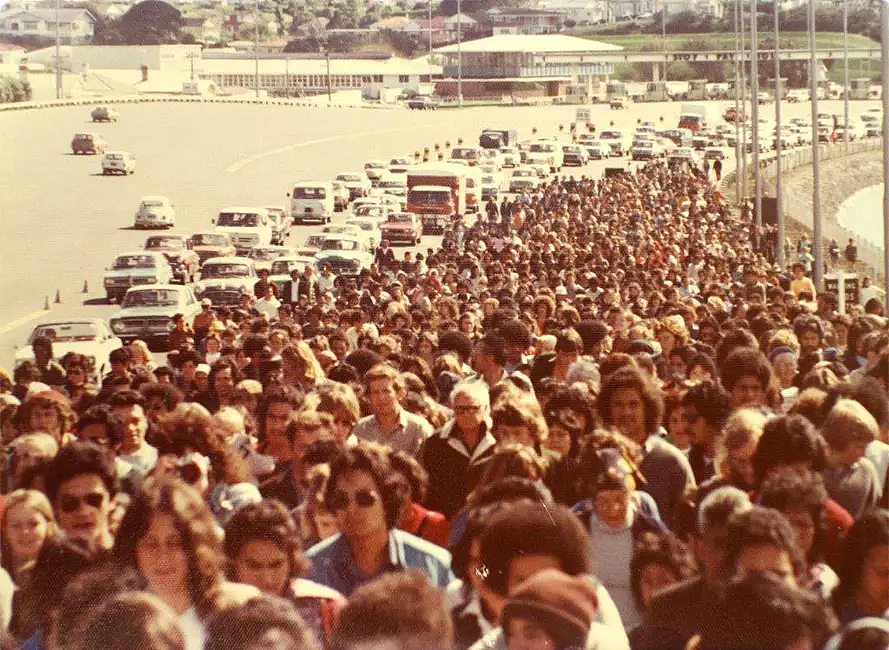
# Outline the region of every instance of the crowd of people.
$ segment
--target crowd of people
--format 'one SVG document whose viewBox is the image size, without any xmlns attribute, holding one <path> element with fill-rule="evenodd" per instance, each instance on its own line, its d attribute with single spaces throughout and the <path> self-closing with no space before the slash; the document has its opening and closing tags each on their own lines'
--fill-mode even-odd
<svg viewBox="0 0 889 650">
<path fill-rule="evenodd" d="M 111 353 L 109 375 L 97 378 L 89 358 L 71 353 L 56 362 L 51 339 L 34 341 L 35 360 L 0 374 L 2 461 L 0 608 L 3 648 L 63 650 L 425 650 L 544 649 L 885 650 L 889 645 L 889 327 L 878 299 L 837 312 L 837 296 L 816 289 L 801 261 L 781 269 L 753 248 L 749 219 L 735 214 L 702 170 L 656 163 L 602 179 L 555 177 L 533 192 L 489 204 L 472 220 L 455 219 L 440 249 L 398 256 L 384 244 L 373 266 L 354 278 L 298 272 L 282 293 L 261 285 L 235 309 L 215 308 L 209 300 L 192 324 L 178 317 L 163 366 L 139 340 Z"/>
</svg>

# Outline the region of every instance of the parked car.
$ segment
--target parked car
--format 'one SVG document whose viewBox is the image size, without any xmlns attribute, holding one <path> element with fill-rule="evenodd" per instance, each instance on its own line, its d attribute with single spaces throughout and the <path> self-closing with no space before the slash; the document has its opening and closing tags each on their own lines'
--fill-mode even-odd
<svg viewBox="0 0 889 650">
<path fill-rule="evenodd" d="M 119 115 L 118 111 L 108 106 L 101 105 L 94 108 L 91 112 L 91 122 L 114 122 L 118 121 Z"/>
<path fill-rule="evenodd" d="M 103 137 L 99 134 L 86 132 L 83 132 L 74 134 L 71 144 L 72 153 L 76 155 L 81 154 L 89 154 L 93 155 L 106 152 L 107 144 Z"/>
<path fill-rule="evenodd" d="M 610 156 L 610 147 L 606 144 L 597 140 L 584 142 L 584 145 L 591 160 L 601 160 Z"/>
<path fill-rule="evenodd" d="M 135 228 L 171 228 L 175 226 L 176 216 L 175 209 L 168 197 L 160 195 L 148 195 L 141 198 L 134 220 L 134 224 Z"/>
<path fill-rule="evenodd" d="M 158 343 L 166 343 L 174 325 L 172 318 L 177 314 L 182 314 L 187 322 L 191 322 L 201 308 L 199 303 L 190 287 L 166 284 L 158 284 L 149 286 L 129 288 L 121 303 L 121 309 L 110 318 L 111 330 L 126 344 L 138 339 Z"/>
<path fill-rule="evenodd" d="M 405 212 L 391 213 L 385 222 L 380 224 L 380 229 L 382 232 L 382 238 L 388 240 L 392 246 L 402 244 L 410 246 L 421 244 L 423 231 L 422 224 L 416 214 Z"/>
<path fill-rule="evenodd" d="M 111 266 L 106 269 L 103 282 L 108 302 L 113 302 L 121 300 L 129 288 L 137 285 L 154 284 L 159 283 L 164 284 L 171 283 L 173 279 L 173 271 L 164 254 L 159 252 L 138 251 L 117 256 Z"/>
<path fill-rule="evenodd" d="M 334 212 L 342 212 L 348 207 L 350 199 L 350 193 L 344 181 L 336 180 L 331 182 L 334 201 Z"/>
<path fill-rule="evenodd" d="M 509 183 L 509 192 L 516 193 L 526 190 L 530 190 L 536 188 L 539 180 L 536 170 L 526 167 L 514 169 L 511 175 Z"/>
<path fill-rule="evenodd" d="M 267 270 L 271 268 L 273 262 L 279 258 L 293 253 L 292 249 L 283 246 L 275 245 L 270 246 L 259 246 L 252 249 L 247 252 L 246 256 L 252 260 L 256 269 L 257 273 L 264 269 Z"/>
<path fill-rule="evenodd" d="M 334 180 L 343 181 L 349 190 L 351 199 L 355 199 L 364 196 L 368 194 L 373 185 L 366 175 L 358 172 L 338 173 Z"/>
<path fill-rule="evenodd" d="M 622 131 L 613 129 L 600 131 L 600 141 L 611 148 L 611 157 L 620 157 L 630 152 L 632 144 Z"/>
<path fill-rule="evenodd" d="M 415 110 L 434 110 L 438 107 L 434 100 L 428 96 L 419 96 L 408 100 L 407 104 L 410 109 Z"/>
<path fill-rule="evenodd" d="M 230 257 L 236 255 L 236 250 L 229 235 L 225 233 L 196 233 L 191 236 L 190 241 L 192 245 L 192 249 L 198 256 L 201 263 L 211 258 L 218 257 Z"/>
<path fill-rule="evenodd" d="M 635 143 L 631 149 L 631 157 L 633 161 L 653 160 L 662 156 L 663 151 L 659 144 L 652 140 L 640 140 Z"/>
<path fill-rule="evenodd" d="M 628 108 L 631 101 L 628 97 L 616 96 L 609 100 L 609 105 L 611 109 L 622 110 Z"/>
<path fill-rule="evenodd" d="M 291 216 L 284 208 L 277 206 L 266 206 L 272 229 L 272 234 L 271 243 L 274 245 L 283 245 L 285 241 L 290 235 L 293 221 Z"/>
<path fill-rule="evenodd" d="M 184 235 L 176 234 L 166 234 L 148 237 L 145 244 L 145 251 L 160 252 L 165 256 L 173 272 L 174 279 L 184 284 L 190 284 L 196 279 L 200 266 L 200 259 L 197 253 L 192 250 L 191 240 Z"/>
<path fill-rule="evenodd" d="M 320 250 L 316 256 L 316 266 L 319 270 L 326 263 L 335 274 L 341 276 L 357 276 L 363 269 L 370 268 L 373 262 L 373 257 L 369 251 L 363 238 L 344 235 L 328 235 L 321 242 Z"/>
<path fill-rule="evenodd" d="M 110 329 L 103 319 L 91 318 L 72 321 L 47 322 L 39 324 L 32 330 L 26 345 L 16 351 L 14 357 L 15 366 L 24 361 L 34 361 L 35 357 L 32 345 L 37 337 L 47 337 L 52 341 L 54 359 L 59 362 L 67 353 L 75 353 L 84 355 L 92 362 L 93 370 L 88 380 L 96 385 L 100 385 L 102 377 L 110 371 L 109 355 L 114 350 L 122 347 L 122 342 Z"/>
<path fill-rule="evenodd" d="M 216 232 L 229 234 L 235 247 L 238 252 L 245 252 L 256 246 L 263 245 L 271 245 L 273 236 L 273 229 L 268 210 L 263 207 L 241 206 L 223 208 L 213 221 Z"/>
<path fill-rule="evenodd" d="M 134 155 L 128 152 L 122 151 L 104 152 L 102 159 L 101 166 L 103 175 L 118 174 L 131 175 L 135 173 L 135 167 L 136 163 Z"/>
</svg>

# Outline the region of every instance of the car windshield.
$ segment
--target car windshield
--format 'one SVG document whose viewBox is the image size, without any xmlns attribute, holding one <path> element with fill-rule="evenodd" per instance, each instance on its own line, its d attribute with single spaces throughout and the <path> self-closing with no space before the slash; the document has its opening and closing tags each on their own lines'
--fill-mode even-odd
<svg viewBox="0 0 889 650">
<path fill-rule="evenodd" d="M 29 339 L 30 344 L 38 337 L 46 337 L 55 342 L 82 342 L 95 340 L 99 335 L 99 329 L 94 323 L 73 323 L 57 323 L 39 326 L 35 328 Z"/>
<path fill-rule="evenodd" d="M 411 223 L 412 219 L 411 215 L 402 213 L 397 213 L 395 214 L 391 214 L 388 219 L 389 222 L 400 223 Z"/>
<path fill-rule="evenodd" d="M 482 183 L 488 185 L 494 184 L 495 182 L 494 177 L 491 175 L 487 175 L 482 177 Z"/>
<path fill-rule="evenodd" d="M 381 161 L 370 161 L 365 164 L 365 169 L 376 169 L 385 168 L 385 164 Z"/>
<path fill-rule="evenodd" d="M 231 212 L 224 212 L 219 214 L 216 225 L 223 227 L 256 227 L 259 223 L 259 216 L 255 213 Z"/>
<path fill-rule="evenodd" d="M 173 237 L 150 237 L 146 242 L 146 248 L 180 249 L 186 248 L 182 239 Z"/>
<path fill-rule="evenodd" d="M 621 137 L 621 133 L 617 131 L 603 131 L 600 135 L 600 139 L 617 139 Z"/>
<path fill-rule="evenodd" d="M 384 210 L 381 206 L 375 205 L 365 205 L 359 207 L 355 212 L 356 216 L 372 217 L 382 217 L 384 214 Z"/>
<path fill-rule="evenodd" d="M 158 307 L 175 306 L 179 303 L 177 291 L 168 289 L 145 289 L 131 290 L 126 295 L 122 304 L 123 308 L 132 307 Z"/>
<path fill-rule="evenodd" d="M 310 247 L 319 247 L 325 238 L 325 235 L 310 235 L 305 242 L 305 246 Z"/>
<path fill-rule="evenodd" d="M 300 265 L 305 266 L 305 263 L 297 260 L 283 260 L 279 259 L 272 263 L 270 271 L 271 275 L 288 275 L 295 269 L 301 270 Z"/>
<path fill-rule="evenodd" d="M 123 156 L 120 154 L 116 154 L 112 153 L 110 154 L 106 154 L 106 158 L 110 160 L 118 161 L 123 159 Z"/>
<path fill-rule="evenodd" d="M 246 264 L 228 263 L 218 263 L 214 264 L 205 264 L 201 268 L 201 279 L 212 278 L 228 278 L 245 277 L 249 276 L 249 268 Z"/>
<path fill-rule="evenodd" d="M 156 268 L 156 258 L 152 255 L 128 255 L 116 258 L 113 267 L 115 269 L 121 270 L 125 269 L 148 268 Z"/>
<path fill-rule="evenodd" d="M 331 250 L 348 251 L 359 250 L 359 246 L 358 241 L 342 239 L 325 239 L 322 243 L 321 250 Z"/>
<path fill-rule="evenodd" d="M 292 199 L 297 199 L 318 200 L 326 198 L 326 192 L 324 188 L 320 187 L 295 187 L 292 194 Z"/>
<path fill-rule="evenodd" d="M 249 252 L 248 256 L 252 259 L 259 261 L 269 261 L 274 260 L 281 256 L 283 252 L 279 249 L 261 248 L 254 248 Z"/>
<path fill-rule="evenodd" d="M 453 159 L 475 159 L 478 157 L 478 153 L 475 149 L 469 148 L 459 148 L 459 147 L 452 150 L 451 157 Z"/>
<path fill-rule="evenodd" d="M 357 227 L 364 231 L 373 231 L 373 223 L 364 221 L 359 222 L 350 222 L 348 225 L 356 226 Z"/>
<path fill-rule="evenodd" d="M 406 186 L 406 182 L 401 180 L 384 180 L 379 182 L 379 187 L 384 188 L 402 188 Z"/>
<path fill-rule="evenodd" d="M 426 204 L 441 205 L 447 205 L 450 201 L 450 194 L 446 191 L 440 191 L 414 190 L 411 194 L 411 201 L 414 201 Z"/>
<path fill-rule="evenodd" d="M 339 174 L 336 179 L 346 182 L 361 182 L 361 177 L 356 174 Z"/>
<path fill-rule="evenodd" d="M 555 151 L 555 147 L 553 144 L 541 143 L 536 143 L 531 145 L 530 150 L 532 152 L 551 152 Z"/>
<path fill-rule="evenodd" d="M 228 239 L 225 235 L 211 234 L 198 234 L 193 236 L 192 241 L 194 245 L 205 246 L 224 246 L 228 245 Z"/>
<path fill-rule="evenodd" d="M 165 202 L 158 200 L 143 200 L 141 204 L 143 208 L 150 208 L 163 207 Z"/>
</svg>

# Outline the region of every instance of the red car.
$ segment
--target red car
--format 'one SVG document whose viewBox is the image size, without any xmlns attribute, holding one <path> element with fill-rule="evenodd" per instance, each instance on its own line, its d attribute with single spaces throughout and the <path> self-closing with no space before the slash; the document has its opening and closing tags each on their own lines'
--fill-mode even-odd
<svg viewBox="0 0 889 650">
<path fill-rule="evenodd" d="M 422 223 L 415 214 L 406 212 L 390 213 L 386 222 L 380 224 L 380 228 L 382 235 L 382 239 L 389 241 L 391 245 L 401 244 L 409 246 L 420 244 L 423 232 Z"/>
</svg>

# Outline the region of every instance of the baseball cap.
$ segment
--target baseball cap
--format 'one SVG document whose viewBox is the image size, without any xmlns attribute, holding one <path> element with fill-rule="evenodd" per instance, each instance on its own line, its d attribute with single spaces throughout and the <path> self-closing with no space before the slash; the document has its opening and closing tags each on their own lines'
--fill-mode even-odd
<svg viewBox="0 0 889 650">
<path fill-rule="evenodd" d="M 205 298 L 201 300 L 201 306 L 210 306 L 212 305 L 212 301 L 208 298 Z"/>
<path fill-rule="evenodd" d="M 198 373 L 203 373 L 209 375 L 210 371 L 210 367 L 207 363 L 203 363 L 198 365 L 197 366 L 195 372 Z"/>
</svg>

